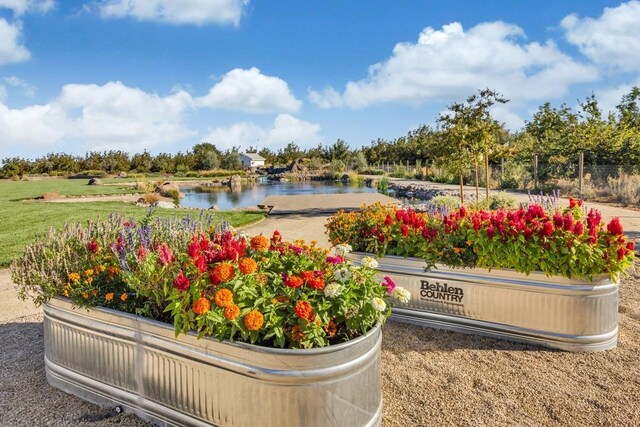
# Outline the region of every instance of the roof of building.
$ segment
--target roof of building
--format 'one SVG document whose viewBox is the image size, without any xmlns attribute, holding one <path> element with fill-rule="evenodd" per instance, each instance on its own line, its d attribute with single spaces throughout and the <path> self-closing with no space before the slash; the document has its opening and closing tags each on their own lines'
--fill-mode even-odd
<svg viewBox="0 0 640 427">
<path fill-rule="evenodd" d="M 256 161 L 262 161 L 267 160 L 264 158 L 256 153 L 243 153 L 243 155 L 247 157 L 251 160 Z"/>
</svg>

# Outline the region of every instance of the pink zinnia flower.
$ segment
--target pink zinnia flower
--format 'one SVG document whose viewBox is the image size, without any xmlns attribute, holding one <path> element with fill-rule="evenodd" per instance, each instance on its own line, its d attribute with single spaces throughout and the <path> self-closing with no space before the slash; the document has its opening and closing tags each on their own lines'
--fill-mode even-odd
<svg viewBox="0 0 640 427">
<path fill-rule="evenodd" d="M 387 291 L 388 295 L 392 295 L 394 290 L 396 286 L 395 282 L 388 276 L 385 276 L 383 279 L 382 285 L 387 288 Z"/>
</svg>

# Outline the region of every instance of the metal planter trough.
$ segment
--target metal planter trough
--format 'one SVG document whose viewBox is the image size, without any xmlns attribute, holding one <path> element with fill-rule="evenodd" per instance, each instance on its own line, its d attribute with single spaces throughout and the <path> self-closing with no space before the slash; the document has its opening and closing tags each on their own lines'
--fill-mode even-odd
<svg viewBox="0 0 640 427">
<path fill-rule="evenodd" d="M 378 326 L 366 335 L 349 342 L 329 347 L 306 350 L 275 349 L 240 343 L 221 342 L 208 338 L 198 339 L 193 335 L 175 337 L 172 325 L 104 308 L 90 310 L 73 308 L 71 302 L 62 298 L 54 298 L 44 306 L 44 332 L 46 376 L 52 386 L 97 404 L 123 407 L 127 411 L 160 425 L 279 426 L 376 426 L 381 424 L 382 402 L 380 379 L 380 358 L 381 330 Z"/>
<path fill-rule="evenodd" d="M 393 310 L 392 319 L 432 327 L 540 345 L 567 351 L 597 352 L 615 348 L 617 344 L 618 324 L 618 283 L 611 281 L 607 275 L 588 281 L 553 277 L 537 272 L 527 275 L 508 270 L 464 269 L 452 269 L 439 265 L 431 271 L 424 271 L 425 263 L 421 259 L 387 256 L 378 259 L 380 276 L 389 276 L 399 285 L 411 291 L 411 301 L 407 304 L 398 304 Z M 372 254 L 352 253 L 349 257 L 356 262 Z"/>
</svg>

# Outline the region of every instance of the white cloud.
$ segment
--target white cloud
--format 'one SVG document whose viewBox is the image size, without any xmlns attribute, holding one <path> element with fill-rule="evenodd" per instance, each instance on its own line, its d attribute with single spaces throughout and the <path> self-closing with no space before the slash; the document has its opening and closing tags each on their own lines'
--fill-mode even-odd
<svg viewBox="0 0 640 427">
<path fill-rule="evenodd" d="M 197 100 L 200 105 L 236 111 L 254 113 L 274 113 L 297 112 L 301 107 L 302 103 L 294 97 L 285 81 L 279 78 L 262 74 L 258 68 L 254 67 L 248 70 L 237 68 L 226 73 L 221 80 L 212 87 L 207 95 Z"/>
<path fill-rule="evenodd" d="M 118 18 L 131 17 L 141 21 L 153 21 L 176 24 L 189 24 L 202 25 L 211 23 L 216 24 L 227 24 L 238 25 L 241 17 L 249 0 L 124 0 L 106 0 L 100 6 L 101 16 L 107 18 Z"/>
<path fill-rule="evenodd" d="M 28 12 L 33 13 L 45 13 L 52 9 L 55 5 L 55 0 L 0 0 L 0 8 L 4 8 L 11 9 L 16 16 L 20 16 Z"/>
<path fill-rule="evenodd" d="M 603 14 L 598 18 L 579 18 L 575 13 L 566 17 L 561 21 L 561 26 L 566 32 L 566 37 L 569 42 L 577 46 L 581 52 L 594 62 L 606 67 L 615 66 L 627 71 L 635 71 L 640 70 L 640 1 L 631 1 L 612 8 L 605 8 Z"/>
<path fill-rule="evenodd" d="M 26 81 L 15 76 L 10 76 L 4 78 L 5 83 L 12 87 L 21 88 L 25 96 L 30 97 L 34 96 L 37 89 L 34 85 L 31 84 Z"/>
<path fill-rule="evenodd" d="M 0 103 L 4 102 L 6 100 L 7 94 L 6 88 L 2 85 L 0 85 Z"/>
<path fill-rule="evenodd" d="M 390 58 L 383 62 L 372 65 L 369 69 L 367 78 L 348 82 L 341 98 L 331 87 L 321 92 L 310 90 L 309 99 L 321 107 L 345 105 L 355 109 L 378 103 L 395 101 L 412 104 L 419 104 L 429 100 L 446 100 L 465 97 L 481 88 L 490 87 L 515 100 L 531 100 L 557 98 L 566 95 L 571 84 L 598 80 L 599 74 L 595 67 L 579 63 L 559 50 L 552 41 L 525 43 L 519 41 L 525 37 L 523 30 L 518 26 L 502 22 L 480 23 L 465 32 L 459 22 L 446 25 L 439 30 L 428 27 L 422 31 L 416 43 L 400 43 L 396 45 Z"/>
<path fill-rule="evenodd" d="M 10 63 L 14 63 L 26 61 L 30 58 L 30 53 L 22 43 L 21 40 L 21 27 L 20 23 L 11 24 L 4 19 L 0 17 L 0 65 Z"/>
<path fill-rule="evenodd" d="M 258 146 L 262 148 L 266 147 L 274 150 L 285 146 L 292 141 L 302 147 L 309 147 L 322 141 L 322 137 L 319 135 L 321 128 L 319 124 L 298 119 L 288 114 L 280 114 L 275 119 L 271 128 L 262 127 L 251 122 L 240 122 L 227 127 L 221 127 L 210 129 L 208 135 L 203 140 L 214 144 L 219 147 L 230 148 L 234 146 Z"/>
<path fill-rule="evenodd" d="M 640 86 L 640 79 L 637 79 L 636 81 L 630 84 L 624 84 L 614 87 L 603 88 L 595 90 L 595 94 L 600 108 L 603 113 L 606 117 L 609 112 L 615 110 L 616 106 L 620 104 L 623 96 L 629 94 L 631 90 L 634 86 Z"/>
<path fill-rule="evenodd" d="M 57 98 L 45 105 L 36 105 L 21 109 L 12 109 L 0 103 L 0 133 L 3 137 L 3 144 L 46 147 L 62 142 L 76 142 L 73 149 L 120 149 L 134 151 L 171 144 L 196 135 L 183 122 L 185 112 L 194 106 L 190 94 L 181 91 L 164 97 L 126 86 L 120 82 L 110 82 L 102 86 L 74 84 L 65 85 Z"/>
</svg>

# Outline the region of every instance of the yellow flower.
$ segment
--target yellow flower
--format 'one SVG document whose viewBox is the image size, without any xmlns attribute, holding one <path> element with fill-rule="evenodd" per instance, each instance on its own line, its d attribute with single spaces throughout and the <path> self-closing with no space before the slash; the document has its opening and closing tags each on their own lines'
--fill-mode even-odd
<svg viewBox="0 0 640 427">
<path fill-rule="evenodd" d="M 95 267 L 95 271 L 98 271 L 96 272 L 101 273 L 105 271 L 106 269 L 107 268 L 103 265 L 98 265 Z"/>
<path fill-rule="evenodd" d="M 71 282 L 75 283 L 76 282 L 80 279 L 80 275 L 78 273 L 74 272 L 68 274 L 68 278 Z"/>
<path fill-rule="evenodd" d="M 94 270 L 92 269 L 86 269 L 88 270 L 84 270 L 86 271 L 84 272 L 87 277 L 89 277 L 93 276 L 94 272 Z"/>
</svg>

